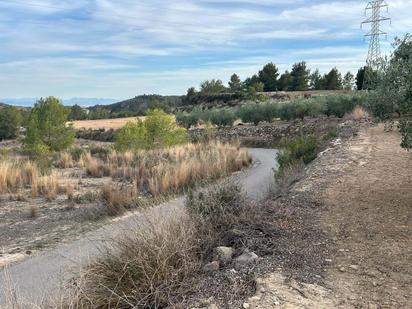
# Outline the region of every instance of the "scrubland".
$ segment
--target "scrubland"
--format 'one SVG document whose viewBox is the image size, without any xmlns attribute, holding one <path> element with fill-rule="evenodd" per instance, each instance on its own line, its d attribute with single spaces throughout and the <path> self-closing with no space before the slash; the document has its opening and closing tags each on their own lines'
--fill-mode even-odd
<svg viewBox="0 0 412 309">
<path fill-rule="evenodd" d="M 4 256 L 0 256 L 0 261 L 10 255 L 23 253 L 27 250 L 35 251 L 66 238 L 101 225 L 107 218 L 120 215 L 126 211 L 145 207 L 169 196 L 179 194 L 198 185 L 204 184 L 242 169 L 250 164 L 251 159 L 246 150 L 240 148 L 235 144 L 225 144 L 217 142 L 186 144 L 163 149 L 116 151 L 110 145 L 102 146 L 87 145 L 83 148 L 77 147 L 43 158 L 32 160 L 22 154 L 11 153 L 0 157 L 0 214 L 3 219 L 0 226 L 5 235 L 0 241 Z"/>
</svg>

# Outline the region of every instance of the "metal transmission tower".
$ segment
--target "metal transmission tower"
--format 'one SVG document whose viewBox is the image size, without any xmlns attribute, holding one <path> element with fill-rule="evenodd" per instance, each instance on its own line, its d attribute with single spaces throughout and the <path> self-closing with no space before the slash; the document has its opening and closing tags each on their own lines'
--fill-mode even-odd
<svg viewBox="0 0 412 309">
<path fill-rule="evenodd" d="M 374 78 L 375 72 L 379 70 L 382 63 L 382 59 L 380 45 L 380 37 L 388 34 L 380 29 L 381 23 L 387 21 L 391 21 L 390 17 L 383 16 L 382 11 L 385 8 L 387 12 L 389 6 L 385 0 L 376 0 L 372 1 L 369 1 L 365 9 L 365 14 L 369 17 L 361 23 L 361 27 L 365 24 L 371 24 L 371 28 L 369 32 L 364 37 L 370 37 L 370 41 L 368 55 L 367 57 L 365 70 L 364 86 L 370 87 L 370 83 Z M 369 84 L 365 86 L 365 83 Z"/>
</svg>

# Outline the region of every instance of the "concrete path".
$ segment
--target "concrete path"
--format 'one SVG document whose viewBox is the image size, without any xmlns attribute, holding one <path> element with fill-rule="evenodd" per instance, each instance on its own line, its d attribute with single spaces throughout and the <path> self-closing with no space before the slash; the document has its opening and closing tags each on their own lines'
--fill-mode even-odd
<svg viewBox="0 0 412 309">
<path fill-rule="evenodd" d="M 63 243 L 51 250 L 43 252 L 8 268 L 0 271 L 0 308 L 4 308 L 11 295 L 10 290 L 14 290 L 19 299 L 25 303 L 24 307 L 31 308 L 31 304 L 39 304 L 47 297 L 58 294 L 65 282 L 70 279 L 70 274 L 78 268 L 91 257 L 95 256 L 99 253 L 98 246 L 103 241 L 112 239 L 124 231 L 128 224 L 138 224 L 139 219 L 146 214 L 136 213 L 113 221 L 110 225 L 87 234 L 82 239 L 69 243 Z M 256 164 L 251 168 L 234 176 L 240 183 L 245 191 L 251 198 L 258 199 L 266 193 L 273 178 L 273 170 L 276 166 L 275 158 L 277 150 L 267 149 L 248 149 Z M 150 209 L 149 212 L 162 212 L 166 215 L 184 205 L 184 196 Z"/>
</svg>

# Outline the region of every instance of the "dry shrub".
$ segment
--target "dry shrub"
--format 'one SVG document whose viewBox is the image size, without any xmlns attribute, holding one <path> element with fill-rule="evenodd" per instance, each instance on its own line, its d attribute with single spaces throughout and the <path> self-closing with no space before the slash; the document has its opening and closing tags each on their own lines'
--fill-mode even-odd
<svg viewBox="0 0 412 309">
<path fill-rule="evenodd" d="M 73 159 L 71 154 L 68 152 L 63 152 L 59 154 L 59 156 L 58 160 L 56 164 L 57 167 L 63 169 L 68 168 L 72 168 L 76 165 Z"/>
<path fill-rule="evenodd" d="M 194 228 L 189 218 L 178 210 L 173 216 L 166 218 L 159 215 L 154 217 L 144 217 L 121 237 L 113 241 L 102 250 L 103 254 L 95 261 L 88 265 L 76 284 L 78 298 L 76 302 L 83 308 L 164 308 L 172 305 L 174 297 L 187 291 L 189 287 L 184 285 L 185 280 L 197 267 L 196 260 L 196 245 Z"/>
<path fill-rule="evenodd" d="M 122 214 L 126 210 L 130 209 L 136 204 L 133 197 L 135 195 L 131 189 L 125 189 L 127 188 L 122 189 L 117 188 L 112 184 L 106 184 L 101 191 L 101 199 L 105 204 L 108 216 L 114 216 Z"/>
<path fill-rule="evenodd" d="M 272 212 L 266 203 L 249 200 L 242 191 L 240 185 L 231 181 L 224 181 L 210 188 L 190 193 L 187 198 L 186 203 L 189 212 L 195 223 L 197 231 L 197 238 L 199 239 L 201 248 L 200 252 L 204 260 L 210 260 L 214 255 L 214 249 L 218 246 L 229 246 L 240 251 L 245 248 L 255 251 L 260 256 L 270 254 L 276 245 L 276 240 L 273 238 L 276 233 L 273 223 Z"/>
<path fill-rule="evenodd" d="M 28 210 L 29 218 L 34 219 L 38 217 L 38 213 L 39 211 L 38 207 L 34 205 L 30 205 L 28 208 Z"/>
<path fill-rule="evenodd" d="M 105 176 L 110 176 L 111 172 L 110 171 L 110 167 L 106 164 L 100 159 L 94 157 L 89 153 L 84 154 L 86 155 L 82 155 L 82 157 L 80 161 L 80 166 L 86 167 L 86 171 L 87 175 L 97 178 L 101 178 Z"/>
<path fill-rule="evenodd" d="M 360 106 L 356 106 L 352 112 L 352 118 L 355 120 L 359 120 L 364 119 L 368 117 L 368 114 L 364 108 Z"/>
</svg>

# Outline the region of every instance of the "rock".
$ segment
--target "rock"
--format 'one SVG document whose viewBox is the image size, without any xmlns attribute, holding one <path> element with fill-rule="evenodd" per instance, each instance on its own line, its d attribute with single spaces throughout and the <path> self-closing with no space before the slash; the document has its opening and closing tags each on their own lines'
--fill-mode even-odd
<svg viewBox="0 0 412 309">
<path fill-rule="evenodd" d="M 219 309 L 217 305 L 213 304 L 212 304 L 208 306 L 208 309 Z"/>
<path fill-rule="evenodd" d="M 248 303 L 244 303 L 243 306 L 244 309 L 246 309 L 250 308 L 250 305 Z"/>
<path fill-rule="evenodd" d="M 221 246 L 216 248 L 216 252 L 218 257 L 221 262 L 226 263 L 230 262 L 232 259 L 234 251 L 231 247 L 227 247 Z"/>
<path fill-rule="evenodd" d="M 345 272 L 345 268 L 343 267 L 339 267 L 339 271 L 344 272 Z"/>
<path fill-rule="evenodd" d="M 360 268 L 356 265 L 351 265 L 348 267 L 354 270 L 358 270 Z"/>
<path fill-rule="evenodd" d="M 213 262 L 206 264 L 203 268 L 204 271 L 207 272 L 211 272 L 219 270 L 220 266 L 220 263 L 217 261 L 213 261 Z"/>
<path fill-rule="evenodd" d="M 254 252 L 251 252 L 247 250 L 245 250 L 245 252 L 241 255 L 235 259 L 235 263 L 238 265 L 243 265 L 248 264 L 255 261 L 259 258 Z"/>
</svg>

